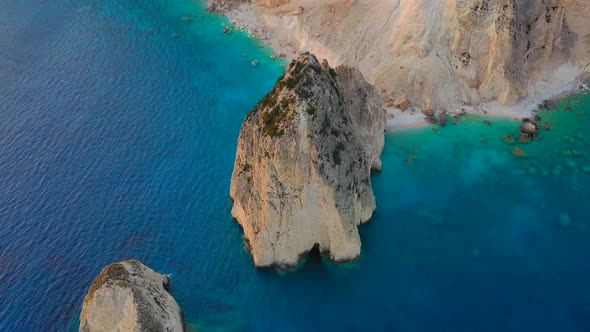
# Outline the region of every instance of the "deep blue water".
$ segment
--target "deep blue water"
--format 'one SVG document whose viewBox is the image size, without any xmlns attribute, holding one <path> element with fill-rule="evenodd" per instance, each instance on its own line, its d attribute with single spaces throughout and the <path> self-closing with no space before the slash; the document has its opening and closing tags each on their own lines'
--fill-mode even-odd
<svg viewBox="0 0 590 332">
<path fill-rule="evenodd" d="M 383 172 L 372 177 L 379 207 L 371 223 L 361 228 L 363 247 L 361 260 L 341 267 L 313 258 L 297 271 L 285 274 L 256 270 L 244 248 L 241 229 L 231 218 L 228 191 L 239 127 L 248 110 L 270 89 L 283 69 L 269 58 L 271 51 L 241 33 L 221 34 L 224 18 L 204 12 L 202 4 L 189 0 L 69 0 L 0 0 L 0 331 L 74 331 L 85 292 L 102 267 L 118 259 L 137 258 L 158 271 L 172 274 L 173 291 L 190 325 L 204 331 L 324 331 L 590 331 L 590 179 L 583 167 L 590 164 L 589 94 L 583 94 L 563 101 L 560 112 L 547 114 L 556 127 L 541 140 L 522 147 L 530 157 L 515 158 L 501 136 L 517 133 L 518 123 L 495 119 L 492 128 L 482 124 L 480 119 L 467 119 L 441 130 L 440 136 L 428 128 L 387 135 Z M 571 223 L 560 223 L 560 215 L 567 215 Z M 574 126 L 576 131 L 568 139 L 565 133 Z M 258 68 L 249 65 L 254 58 L 260 61 Z M 193 14 L 192 24 L 181 18 Z M 563 111 L 569 105 L 575 112 Z"/>
</svg>

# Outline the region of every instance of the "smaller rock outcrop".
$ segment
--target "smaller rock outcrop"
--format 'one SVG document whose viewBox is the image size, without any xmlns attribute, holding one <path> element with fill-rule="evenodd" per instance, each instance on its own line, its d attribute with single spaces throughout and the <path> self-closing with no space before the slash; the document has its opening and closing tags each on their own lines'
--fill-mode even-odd
<svg viewBox="0 0 590 332">
<path fill-rule="evenodd" d="M 529 142 L 530 140 L 535 138 L 537 134 L 537 123 L 533 121 L 528 119 L 524 119 L 524 123 L 522 125 L 520 129 L 519 141 L 523 143 Z"/>
<path fill-rule="evenodd" d="M 85 297 L 80 318 L 79 332 L 130 331 L 164 331 L 168 332 L 185 331 L 185 326 L 183 312 L 169 292 L 169 277 L 160 274 L 147 267 L 137 260 L 127 260 L 111 264 L 104 268 L 94 281 Z"/>
<path fill-rule="evenodd" d="M 521 128 L 521 132 L 531 137 L 535 137 L 533 136 L 536 135 L 537 130 L 537 126 L 534 123 L 530 122 L 527 122 L 523 124 Z"/>
</svg>

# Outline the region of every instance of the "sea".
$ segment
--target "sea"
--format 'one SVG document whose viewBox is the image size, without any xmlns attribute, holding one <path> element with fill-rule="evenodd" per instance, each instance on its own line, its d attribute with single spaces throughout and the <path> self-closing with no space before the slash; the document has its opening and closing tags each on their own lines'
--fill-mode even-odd
<svg viewBox="0 0 590 332">
<path fill-rule="evenodd" d="M 550 109 L 537 112 L 546 128 L 530 143 L 511 142 L 509 135 L 518 138 L 519 121 L 468 116 L 450 120 L 446 127 L 431 126 L 386 134 L 382 171 L 371 176 L 378 207 L 370 223 L 361 226 L 362 250 L 360 260 L 339 266 L 319 257 L 310 257 L 295 271 L 285 273 L 256 269 L 244 245 L 242 229 L 231 217 L 229 189 L 239 129 L 245 116 L 282 74 L 285 61 L 271 59 L 272 50 L 243 31 L 222 32 L 230 22 L 219 14 L 206 12 L 204 2 L 193 0 L 0 0 L 0 331 L 77 331 L 83 298 L 96 275 L 109 263 L 130 258 L 138 259 L 155 270 L 171 276 L 173 294 L 185 314 L 189 331 L 590 331 L 590 92 L 581 92 L 557 101 Z"/>
</svg>

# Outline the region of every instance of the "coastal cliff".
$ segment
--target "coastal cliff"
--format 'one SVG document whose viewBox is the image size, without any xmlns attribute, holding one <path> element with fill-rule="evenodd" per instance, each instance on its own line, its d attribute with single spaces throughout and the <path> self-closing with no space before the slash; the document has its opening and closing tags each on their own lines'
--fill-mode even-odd
<svg viewBox="0 0 590 332">
<path fill-rule="evenodd" d="M 505 105 L 513 105 L 527 97 L 550 94 L 577 79 L 579 75 L 590 70 L 590 2 L 586 0 L 416 0 L 408 1 L 371 0 L 349 1 L 297 0 L 274 2 L 255 0 L 251 4 L 227 0 L 226 12 L 230 18 L 245 26 L 279 52 L 283 52 L 288 56 L 297 52 L 308 51 L 335 64 L 345 64 L 359 69 L 371 83 L 387 96 L 391 106 L 403 105 L 425 109 L 456 109 L 466 105 L 480 105 L 495 101 Z"/>
<path fill-rule="evenodd" d="M 315 248 L 335 262 L 351 261 L 359 256 L 361 243 L 357 227 L 370 219 L 376 206 L 371 184 L 370 172 L 381 168 L 380 156 L 384 143 L 385 114 L 381 106 L 378 94 L 356 69 L 342 66 L 332 70 L 325 61 L 320 64 L 315 56 L 304 53 L 289 65 L 283 77 L 279 79 L 272 91 L 249 113 L 241 129 L 230 191 L 233 204 L 232 215 L 243 228 L 246 241 L 257 267 L 295 268 L 303 256 Z"/>
<path fill-rule="evenodd" d="M 79 331 L 83 332 L 116 331 L 185 331 L 184 317 L 182 311 L 172 296 L 168 293 L 169 285 L 169 278 L 153 271 L 138 261 L 134 260 L 128 260 L 111 264 L 104 268 L 94 281 L 85 298 L 81 314 Z"/>
</svg>

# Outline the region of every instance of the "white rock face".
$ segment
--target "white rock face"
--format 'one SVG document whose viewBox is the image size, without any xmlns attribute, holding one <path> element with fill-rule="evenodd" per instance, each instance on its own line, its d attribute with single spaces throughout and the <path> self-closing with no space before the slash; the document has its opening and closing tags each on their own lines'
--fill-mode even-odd
<svg viewBox="0 0 590 332">
<path fill-rule="evenodd" d="M 385 113 L 380 105 L 380 99 L 374 88 L 368 84 L 357 70 L 346 67 L 331 68 L 325 63 L 321 65 L 313 55 L 303 54 L 289 66 L 286 72 L 273 89 L 248 116 L 241 128 L 230 192 L 234 205 L 231 213 L 243 227 L 245 237 L 256 266 L 286 269 L 295 267 L 303 256 L 315 247 L 336 262 L 348 261 L 359 257 L 361 244 L 357 226 L 369 220 L 376 206 L 372 190 L 370 175 L 371 169 L 381 169 L 380 155 L 384 144 Z"/>
<path fill-rule="evenodd" d="M 176 302 L 167 290 L 169 286 L 169 278 L 153 271 L 138 261 L 134 260 L 128 260 L 111 264 L 102 270 L 93 283 L 85 297 L 80 319 L 80 332 L 134 331 L 164 331 L 168 332 L 177 331 L 185 331 L 183 313 Z"/>
<path fill-rule="evenodd" d="M 316 0 L 293 0 L 276 8 L 265 8 L 255 5 L 243 5 L 239 10 L 245 13 L 253 13 L 270 36 L 273 47 L 311 52 L 333 64 L 345 64 L 359 69 L 379 90 L 383 89 L 397 101 L 409 100 L 411 105 L 426 109 L 449 109 L 464 105 L 477 105 L 494 100 L 509 106 L 525 97 L 547 93 L 575 80 L 577 76 L 590 70 L 590 0 L 348 0 L 338 1 Z M 299 15 L 289 14 L 300 6 L 305 10 Z M 254 3 L 265 5 L 263 1 L 255 0 Z M 238 19 L 245 16 L 229 15 Z"/>
</svg>

